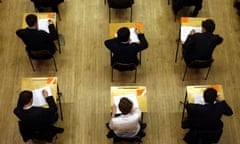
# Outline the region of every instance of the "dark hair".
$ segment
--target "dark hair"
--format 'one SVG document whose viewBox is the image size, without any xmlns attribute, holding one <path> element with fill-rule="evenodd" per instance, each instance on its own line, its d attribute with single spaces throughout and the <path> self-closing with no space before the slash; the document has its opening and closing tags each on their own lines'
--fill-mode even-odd
<svg viewBox="0 0 240 144">
<path fill-rule="evenodd" d="M 33 95 L 32 91 L 24 90 L 26 91 L 22 91 L 19 95 L 18 104 L 17 105 L 18 107 L 22 107 L 27 104 L 32 100 Z"/>
<path fill-rule="evenodd" d="M 28 16 L 27 14 L 26 21 L 27 25 L 31 27 L 34 26 L 35 23 L 37 23 L 37 16 L 33 14 L 29 14 Z"/>
<path fill-rule="evenodd" d="M 215 29 L 215 24 L 213 20 L 209 19 L 208 19 L 204 21 L 202 21 L 202 27 L 205 28 L 206 32 L 208 32 L 213 33 L 213 32 Z"/>
<path fill-rule="evenodd" d="M 128 98 L 124 97 L 122 99 L 121 97 L 119 104 L 119 108 L 122 113 L 123 114 L 127 114 L 131 112 L 133 105 L 132 100 L 131 102 Z"/>
<path fill-rule="evenodd" d="M 213 104 L 215 101 L 217 97 L 217 91 L 213 88 L 207 88 L 204 92 L 204 99 L 206 103 Z"/>
<path fill-rule="evenodd" d="M 117 32 L 117 34 L 118 40 L 119 38 L 121 42 L 125 42 L 129 40 L 130 34 L 130 32 L 128 28 L 127 27 L 124 27 L 120 28 Z"/>
</svg>

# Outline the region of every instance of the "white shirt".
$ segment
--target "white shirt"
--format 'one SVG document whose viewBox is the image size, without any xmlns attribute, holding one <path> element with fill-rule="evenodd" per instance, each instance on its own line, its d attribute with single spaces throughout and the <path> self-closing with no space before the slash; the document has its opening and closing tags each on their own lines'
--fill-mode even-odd
<svg viewBox="0 0 240 144">
<path fill-rule="evenodd" d="M 136 136 L 140 129 L 140 125 L 139 123 L 141 116 L 141 112 L 139 108 L 138 107 L 135 111 L 128 113 L 130 114 L 124 115 L 123 114 L 117 117 L 112 118 L 110 123 L 109 126 L 114 132 L 117 136 L 122 137 L 131 137 Z"/>
</svg>

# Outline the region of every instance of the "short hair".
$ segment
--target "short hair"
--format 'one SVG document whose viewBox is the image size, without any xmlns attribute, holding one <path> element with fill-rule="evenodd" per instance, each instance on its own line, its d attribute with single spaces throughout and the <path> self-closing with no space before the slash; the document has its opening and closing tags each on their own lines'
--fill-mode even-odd
<svg viewBox="0 0 240 144">
<path fill-rule="evenodd" d="M 213 88 L 207 88 L 204 92 L 204 99 L 206 103 L 213 104 L 215 101 L 217 97 L 217 91 Z"/>
<path fill-rule="evenodd" d="M 122 113 L 123 114 L 127 114 L 131 112 L 133 105 L 132 100 L 131 102 L 128 98 L 124 97 L 122 98 L 121 98 L 118 107 L 119 105 L 119 108 Z"/>
<path fill-rule="evenodd" d="M 215 24 L 213 20 L 209 19 L 208 19 L 204 21 L 202 21 L 202 27 L 205 28 L 206 32 L 208 32 L 213 33 L 213 32 L 215 29 Z"/>
<path fill-rule="evenodd" d="M 32 91 L 25 90 L 23 91 L 19 94 L 18 105 L 17 103 L 18 107 L 22 107 L 27 104 L 32 100 L 33 96 L 33 95 Z"/>
<path fill-rule="evenodd" d="M 130 34 L 129 28 L 125 27 L 120 28 L 117 32 L 117 36 L 120 40 L 121 42 L 125 42 L 129 40 Z"/>
<path fill-rule="evenodd" d="M 35 23 L 37 23 L 37 16 L 33 14 L 29 14 L 28 16 L 27 14 L 26 21 L 27 25 L 31 27 L 34 26 Z"/>
</svg>

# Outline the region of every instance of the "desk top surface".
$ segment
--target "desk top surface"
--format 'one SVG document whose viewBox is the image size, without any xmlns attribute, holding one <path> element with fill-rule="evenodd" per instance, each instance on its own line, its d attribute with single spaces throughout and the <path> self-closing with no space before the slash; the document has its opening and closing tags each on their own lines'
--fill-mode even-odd
<svg viewBox="0 0 240 144">
<path fill-rule="evenodd" d="M 57 20 L 56 16 L 57 16 L 55 12 L 44 12 L 36 13 L 38 12 L 34 12 L 32 13 L 24 13 L 23 18 L 22 24 L 22 28 L 24 28 L 28 27 L 25 19 L 28 14 L 33 14 L 37 16 L 39 20 L 40 19 L 46 19 L 44 18 L 52 19 L 54 25 L 56 26 Z"/>
<path fill-rule="evenodd" d="M 195 29 L 196 32 L 201 32 L 201 29 L 202 21 L 206 20 L 208 18 L 201 18 L 197 17 L 199 18 L 187 17 L 181 17 L 181 22 L 180 37 L 182 44 L 185 42 L 189 34 L 192 29 Z"/>
<path fill-rule="evenodd" d="M 139 107 L 142 112 L 147 112 L 147 96 L 146 91 L 147 93 L 146 86 L 111 86 L 111 90 L 110 103 L 112 107 L 113 103 L 113 97 L 116 96 L 121 96 L 131 94 L 136 94 L 137 102 L 138 100 Z"/>
<path fill-rule="evenodd" d="M 195 103 L 194 100 L 194 96 L 199 94 L 203 95 L 204 90 L 208 88 L 212 88 L 216 89 L 220 98 L 220 100 L 224 100 L 224 95 L 222 85 L 214 84 L 212 85 L 198 85 L 186 86 L 187 100 L 190 103 Z"/>
<path fill-rule="evenodd" d="M 118 29 L 120 29 L 122 27 L 126 27 L 130 28 L 134 27 L 139 29 L 141 33 L 142 31 L 143 33 L 143 25 L 140 23 L 110 23 L 109 26 L 109 36 L 110 38 L 114 38 L 116 33 L 117 33 Z"/>
<path fill-rule="evenodd" d="M 194 26 L 201 27 L 202 20 L 203 21 L 207 19 L 208 18 L 196 17 L 181 17 L 181 21 L 180 19 L 181 23 L 181 26 Z"/>
<path fill-rule="evenodd" d="M 51 90 L 52 93 L 55 100 L 56 102 L 57 96 L 57 77 L 24 77 L 23 79 L 22 77 L 21 84 L 21 91 L 26 90 L 32 90 L 40 88 L 47 86 L 50 86 Z"/>
</svg>

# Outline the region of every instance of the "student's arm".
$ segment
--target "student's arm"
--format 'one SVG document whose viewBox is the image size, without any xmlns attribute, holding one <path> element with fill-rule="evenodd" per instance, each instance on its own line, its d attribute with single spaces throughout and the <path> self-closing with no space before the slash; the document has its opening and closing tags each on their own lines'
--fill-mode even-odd
<svg viewBox="0 0 240 144">
<path fill-rule="evenodd" d="M 104 43 L 107 48 L 111 51 L 115 50 L 112 48 L 116 47 L 113 45 L 116 45 L 117 41 L 116 42 L 116 38 L 111 39 L 107 40 L 104 42 Z"/>
<path fill-rule="evenodd" d="M 46 110 L 49 111 L 50 113 L 54 113 L 57 112 L 57 107 L 55 102 L 53 96 L 49 96 L 47 91 L 46 90 L 42 90 L 44 91 L 42 92 L 44 97 L 45 97 L 46 100 L 49 106 L 50 107 Z"/>
<path fill-rule="evenodd" d="M 234 113 L 233 112 L 231 108 L 226 102 L 225 100 L 220 100 L 219 95 L 216 100 L 217 104 L 221 104 L 220 105 L 224 115 L 230 116 Z"/>
<path fill-rule="evenodd" d="M 144 49 L 148 48 L 148 43 L 143 33 L 139 33 L 138 35 L 139 41 L 140 39 L 140 44 L 138 44 L 138 45 L 137 48 L 138 46 L 138 51 L 144 50 Z"/>
<path fill-rule="evenodd" d="M 54 25 L 53 24 L 52 20 L 49 20 L 49 26 L 48 24 L 49 32 L 49 37 L 54 40 L 58 39 L 58 34 L 56 30 Z"/>
<path fill-rule="evenodd" d="M 218 35 L 214 35 L 214 39 L 216 44 L 217 45 L 223 42 L 223 38 Z"/>
</svg>

